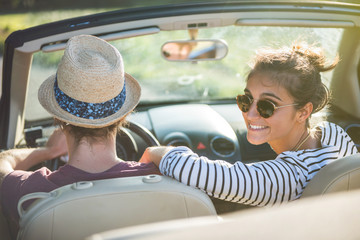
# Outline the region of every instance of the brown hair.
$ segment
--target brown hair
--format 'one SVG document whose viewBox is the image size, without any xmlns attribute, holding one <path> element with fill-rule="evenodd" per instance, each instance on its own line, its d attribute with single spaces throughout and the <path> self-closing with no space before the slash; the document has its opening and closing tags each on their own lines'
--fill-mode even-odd
<svg viewBox="0 0 360 240">
<path fill-rule="evenodd" d="M 100 128 L 88 128 L 72 125 L 62 121 L 58 119 L 55 119 L 54 123 L 55 125 L 59 125 L 61 129 L 68 131 L 74 137 L 77 144 L 83 139 L 85 138 L 90 142 L 99 140 L 100 139 L 105 140 L 114 135 L 118 131 L 120 127 L 127 125 L 126 116 L 125 116 L 113 124 L 106 127 Z"/>
<path fill-rule="evenodd" d="M 330 96 L 330 90 L 322 83 L 320 72 L 332 70 L 338 64 L 338 56 L 333 62 L 327 66 L 326 59 L 321 48 L 309 45 L 305 43 L 294 43 L 291 48 L 269 49 L 260 50 L 255 57 L 253 66 L 248 76 L 248 80 L 254 75 L 260 73 L 270 75 L 271 80 L 279 84 L 286 89 L 294 99 L 294 102 L 298 104 L 295 107 L 299 109 L 309 102 L 313 104 L 313 113 L 320 111 L 322 109 L 328 104 Z"/>
</svg>

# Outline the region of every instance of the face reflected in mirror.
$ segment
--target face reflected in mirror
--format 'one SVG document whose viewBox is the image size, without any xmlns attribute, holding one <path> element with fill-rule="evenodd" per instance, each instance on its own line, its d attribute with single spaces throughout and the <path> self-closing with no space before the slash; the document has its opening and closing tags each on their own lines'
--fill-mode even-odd
<svg viewBox="0 0 360 240">
<path fill-rule="evenodd" d="M 192 43 L 186 42 L 171 42 L 167 43 L 163 46 L 162 51 L 164 57 L 169 60 L 180 60 L 187 59 L 193 48 L 194 47 Z"/>
<path fill-rule="evenodd" d="M 166 60 L 173 61 L 198 61 L 219 60 L 225 57 L 228 51 L 227 45 L 224 41 L 220 40 L 186 40 L 184 41 L 174 41 L 166 42 L 162 47 L 161 51 L 162 55 Z"/>
</svg>

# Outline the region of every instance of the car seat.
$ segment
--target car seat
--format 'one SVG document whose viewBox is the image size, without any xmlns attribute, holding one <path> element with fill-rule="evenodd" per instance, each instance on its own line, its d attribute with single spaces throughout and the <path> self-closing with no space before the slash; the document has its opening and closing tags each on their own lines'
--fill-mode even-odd
<svg viewBox="0 0 360 240">
<path fill-rule="evenodd" d="M 348 191 L 360 188 L 360 153 L 353 155 L 336 160 L 324 167 L 313 177 L 309 183 L 305 188 L 301 198 L 304 198 L 313 196 L 322 195 L 343 191 Z"/>
<path fill-rule="evenodd" d="M 26 195 L 20 199 L 18 206 L 20 218 L 20 230 L 18 234 L 18 240 L 23 239 L 29 240 L 50 239 L 54 240 L 65 239 L 83 239 L 95 233 L 112 229 L 159 221 L 200 216 L 212 216 L 217 217 L 216 211 L 209 197 L 203 191 L 187 186 L 168 177 L 156 175 L 143 176 L 79 182 L 61 187 L 49 193 L 33 193 Z M 26 210 L 21 206 L 27 201 L 32 199 L 38 199 Z"/>
</svg>

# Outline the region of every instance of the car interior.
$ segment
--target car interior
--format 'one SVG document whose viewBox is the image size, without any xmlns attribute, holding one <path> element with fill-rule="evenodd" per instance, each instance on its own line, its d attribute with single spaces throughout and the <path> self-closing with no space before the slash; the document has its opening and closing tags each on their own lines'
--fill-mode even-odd
<svg viewBox="0 0 360 240">
<path fill-rule="evenodd" d="M 239 1 L 235 2 L 203 2 L 123 9 L 67 19 L 13 32 L 6 41 L 3 63 L 2 87 L 0 94 L 0 150 L 43 146 L 55 128 L 53 118 L 41 106 L 37 99 L 37 91 L 42 81 L 55 72 L 68 38 L 82 34 L 94 35 L 106 40 L 118 48 L 123 57 L 126 71 L 138 80 L 142 88 L 142 96 L 138 107 L 128 118 L 129 124 L 119 132 L 117 139 L 117 153 L 120 159 L 138 161 L 147 146 L 160 145 L 187 146 L 197 153 L 214 160 L 221 159 L 233 163 L 237 161 L 251 163 L 275 158 L 276 154 L 268 144 L 252 145 L 246 139 L 247 128 L 235 100 L 236 95 L 243 93 L 250 60 L 258 48 L 267 46 L 278 47 L 297 41 L 306 41 L 323 47 L 329 60 L 339 56 L 340 62 L 333 71 L 323 73 L 322 77 L 333 94 L 330 106 L 312 117 L 312 126 L 323 119 L 338 124 L 347 132 L 360 151 L 360 5 L 329 2 L 282 2 Z M 50 193 L 35 193 L 25 196 L 19 204 L 21 230 L 17 239 L 83 239 L 99 232 L 153 222 L 208 216 L 204 218 L 209 225 L 221 223 L 230 212 L 240 213 L 254 210 L 253 207 L 212 198 L 199 190 L 188 187 L 166 176 L 148 176 L 75 183 L 55 190 Z M 325 167 L 311 180 L 299 202 L 336 192 L 353 191 L 360 188 L 360 154 L 338 160 Z M 66 163 L 66 157 L 52 160 L 34 168 L 47 167 L 53 171 Z M 30 199 L 37 199 L 28 210 L 23 210 L 22 203 Z M 0 231 L 5 234 L 6 228 Z"/>
</svg>

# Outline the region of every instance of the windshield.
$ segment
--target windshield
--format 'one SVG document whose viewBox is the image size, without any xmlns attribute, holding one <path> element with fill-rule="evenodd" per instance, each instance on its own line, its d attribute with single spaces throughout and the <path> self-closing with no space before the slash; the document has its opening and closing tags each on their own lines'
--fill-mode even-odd
<svg viewBox="0 0 360 240">
<path fill-rule="evenodd" d="M 228 26 L 229 27 L 199 29 L 197 39 L 216 39 L 223 40 L 228 46 L 228 52 L 225 58 L 216 61 L 180 62 L 168 61 L 161 56 L 162 45 L 166 42 L 176 40 L 190 40 L 189 31 L 163 31 L 156 34 L 118 40 L 111 42 L 120 52 L 124 58 L 125 71 L 133 76 L 140 82 L 142 89 L 141 104 L 174 103 L 188 101 L 205 101 L 209 102 L 213 101 L 235 99 L 236 95 L 243 92 L 247 75 L 249 71 L 249 64 L 257 49 L 264 47 L 277 47 L 288 46 L 295 41 L 305 41 L 311 44 L 315 44 L 324 47 L 327 59 L 335 59 L 343 30 L 332 28 L 306 28 L 284 27 L 250 27 Z M 32 121 L 46 118 L 50 116 L 41 106 L 37 99 L 37 91 L 41 83 L 48 77 L 56 72 L 57 65 L 64 51 L 48 53 L 39 52 L 34 55 L 26 104 L 25 117 L 26 121 Z M 329 86 L 332 72 L 323 74 L 324 82 Z"/>
</svg>

